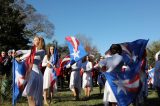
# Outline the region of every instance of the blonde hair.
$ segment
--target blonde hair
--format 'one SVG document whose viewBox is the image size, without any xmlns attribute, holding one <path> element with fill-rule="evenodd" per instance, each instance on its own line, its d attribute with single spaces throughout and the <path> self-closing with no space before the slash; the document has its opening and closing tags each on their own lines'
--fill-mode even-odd
<svg viewBox="0 0 160 106">
<path fill-rule="evenodd" d="M 45 41 L 43 37 L 39 37 L 40 40 L 38 49 L 41 49 L 45 50 Z"/>
<path fill-rule="evenodd" d="M 39 40 L 39 44 L 37 48 L 38 50 L 43 49 L 45 50 L 45 41 L 43 37 L 40 37 L 38 36 L 36 34 L 34 38 L 38 38 Z"/>
</svg>

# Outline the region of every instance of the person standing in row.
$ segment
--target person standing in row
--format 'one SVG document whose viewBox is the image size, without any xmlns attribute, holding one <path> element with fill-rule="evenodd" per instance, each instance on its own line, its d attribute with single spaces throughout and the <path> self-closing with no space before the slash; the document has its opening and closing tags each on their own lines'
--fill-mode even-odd
<svg viewBox="0 0 160 106">
<path fill-rule="evenodd" d="M 83 78 L 82 87 L 84 90 L 86 99 L 88 99 L 90 97 L 90 93 L 92 88 L 92 75 L 91 71 L 93 67 L 92 64 L 92 63 L 87 55 L 85 58 L 84 56 L 84 60 L 82 64 Z"/>
<path fill-rule="evenodd" d="M 73 93 L 75 100 L 79 100 L 79 96 L 81 89 L 81 80 L 80 71 L 82 63 L 82 62 L 80 59 L 79 61 L 75 63 L 72 65 L 69 64 L 65 67 L 67 68 L 71 68 L 70 83 L 69 87 L 70 89 Z"/>
<path fill-rule="evenodd" d="M 56 77 L 52 75 L 54 74 L 53 73 L 55 66 L 53 63 L 55 62 L 53 62 L 54 58 L 54 47 L 52 46 L 50 46 L 48 52 L 46 56 L 45 54 L 45 56 L 42 63 L 42 67 L 46 67 L 45 72 L 44 70 L 43 83 L 43 90 L 44 104 L 47 105 L 48 105 L 47 100 L 47 92 L 48 90 L 53 91 L 53 89 L 54 89 L 55 89 L 56 81 L 51 79 L 55 79 L 52 77 Z M 53 92 L 49 92 L 51 93 L 48 95 L 53 95 Z M 52 90 L 51 88 L 52 88 L 53 88 Z"/>
</svg>

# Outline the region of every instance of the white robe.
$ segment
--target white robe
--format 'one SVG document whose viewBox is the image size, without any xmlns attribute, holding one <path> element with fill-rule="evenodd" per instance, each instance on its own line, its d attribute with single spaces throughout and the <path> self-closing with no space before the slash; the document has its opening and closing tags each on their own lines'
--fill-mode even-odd
<svg viewBox="0 0 160 106">
<path fill-rule="evenodd" d="M 107 59 L 105 59 L 101 61 L 100 61 L 99 65 L 102 66 L 106 66 L 107 67 L 107 71 L 105 72 L 110 72 L 114 70 L 114 69 L 122 60 L 122 56 L 118 54 L 115 54 L 111 56 L 106 58 Z M 104 92 L 103 101 L 105 104 L 109 102 L 117 102 L 117 101 L 113 92 L 107 80 L 106 81 L 104 89 Z"/>
<path fill-rule="evenodd" d="M 72 71 L 70 77 L 70 83 L 69 87 L 72 92 L 74 88 L 77 88 L 79 91 L 80 93 L 81 87 L 81 79 L 80 72 L 81 62 L 76 62 L 78 63 L 74 63 L 71 67 L 72 67 Z"/>
<path fill-rule="evenodd" d="M 92 63 L 88 61 L 84 63 L 83 62 L 82 67 L 84 71 L 83 74 L 83 78 L 82 87 L 83 89 L 87 87 L 92 87 L 92 72 L 91 74 L 92 67 Z"/>
</svg>

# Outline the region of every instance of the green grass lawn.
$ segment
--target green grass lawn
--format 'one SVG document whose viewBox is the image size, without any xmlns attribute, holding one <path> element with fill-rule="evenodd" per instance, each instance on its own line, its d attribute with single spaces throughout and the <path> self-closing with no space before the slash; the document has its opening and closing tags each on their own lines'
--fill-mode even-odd
<svg viewBox="0 0 160 106">
<path fill-rule="evenodd" d="M 52 106 L 103 106 L 103 102 L 102 101 L 103 95 L 100 95 L 99 93 L 99 89 L 98 87 L 94 87 L 92 92 L 91 95 L 90 99 L 86 101 L 83 101 L 84 96 L 84 92 L 82 90 L 80 98 L 82 100 L 78 101 L 74 101 L 74 99 L 71 91 L 68 89 L 65 91 L 61 91 L 57 92 L 53 99 L 52 100 L 51 104 L 49 105 Z M 157 93 L 155 91 L 151 90 L 149 90 L 149 95 L 143 106 L 160 106 L 160 99 L 158 99 Z M 21 98 L 20 102 L 19 100 L 16 106 L 28 106 L 27 101 L 27 99 L 25 98 Z M 9 102 L 5 102 L 1 105 L 4 106 L 11 106 L 11 101 L 7 101 Z M 131 104 L 130 106 L 132 106 Z"/>
</svg>

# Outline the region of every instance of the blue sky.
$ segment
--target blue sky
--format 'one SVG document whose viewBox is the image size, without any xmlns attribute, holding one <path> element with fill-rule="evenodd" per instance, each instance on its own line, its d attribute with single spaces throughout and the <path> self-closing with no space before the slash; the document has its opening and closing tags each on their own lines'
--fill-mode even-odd
<svg viewBox="0 0 160 106">
<path fill-rule="evenodd" d="M 138 39 L 150 39 L 149 43 L 155 40 L 160 40 L 160 0 L 27 0 L 27 3 L 32 4 L 37 10 L 37 12 L 47 16 L 50 21 L 55 25 L 55 34 L 54 39 L 58 40 L 59 44 L 64 44 L 65 40 L 65 36 L 72 35 L 81 34 L 91 38 L 92 44 L 96 46 L 102 55 L 103 55 L 105 51 L 109 48 L 111 44 L 115 43 L 119 43 L 131 41 Z"/>
</svg>

